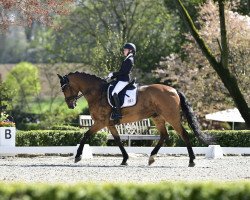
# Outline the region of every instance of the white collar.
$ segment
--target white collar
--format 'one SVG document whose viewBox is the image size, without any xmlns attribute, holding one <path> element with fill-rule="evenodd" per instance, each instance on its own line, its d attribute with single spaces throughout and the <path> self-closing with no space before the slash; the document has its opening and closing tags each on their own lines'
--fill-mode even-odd
<svg viewBox="0 0 250 200">
<path fill-rule="evenodd" d="M 133 56 L 132 52 L 131 54 L 130 52 L 125 59 L 123 60 L 125 60 L 131 56 Z"/>
</svg>

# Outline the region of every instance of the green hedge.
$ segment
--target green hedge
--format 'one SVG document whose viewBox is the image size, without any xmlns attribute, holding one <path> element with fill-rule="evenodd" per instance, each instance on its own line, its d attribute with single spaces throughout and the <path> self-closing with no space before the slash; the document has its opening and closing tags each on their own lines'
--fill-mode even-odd
<svg viewBox="0 0 250 200">
<path fill-rule="evenodd" d="M 67 125 L 54 125 L 49 129 L 54 130 L 79 130 L 77 131 L 84 130 L 79 127 Z"/>
<path fill-rule="evenodd" d="M 218 130 L 211 130 L 207 131 L 203 131 L 203 133 L 213 136 L 216 143 L 217 144 L 223 147 L 250 147 L 250 130 L 222 130 L 224 131 Z M 169 135 L 170 139 L 169 140 L 165 142 L 165 146 L 176 146 L 181 147 L 186 146 L 184 142 L 175 132 L 176 131 L 169 130 Z M 188 131 L 189 138 L 191 142 L 192 146 L 197 147 L 207 146 L 198 141 L 198 140 L 195 136 L 191 131 Z"/>
<path fill-rule="evenodd" d="M 233 182 L 229 183 L 217 182 L 204 183 L 206 182 L 197 183 L 163 182 L 162 183 L 150 184 L 139 184 L 133 183 L 127 184 L 121 183 L 117 184 L 107 183 L 91 183 L 71 185 L 67 184 L 44 184 L 38 183 L 34 184 L 14 183 L 0 183 L 0 194 L 1 200 L 12 200 L 16 199 L 21 200 L 69 200 L 113 200 L 185 200 L 250 200 L 250 182 Z"/>
<path fill-rule="evenodd" d="M 62 130 L 43 130 L 21 131 L 17 131 L 16 144 L 18 146 L 73 146 L 79 143 L 83 135 L 84 130 L 77 128 L 73 128 L 76 130 L 64 130 L 66 129 L 70 129 L 70 127 L 61 127 Z M 250 130 L 234 130 L 228 131 L 204 131 L 204 133 L 214 136 L 216 143 L 224 147 L 250 147 Z M 107 142 L 107 137 L 108 133 L 103 132 L 99 132 L 92 137 L 88 143 L 93 146 L 116 145 L 113 141 Z M 166 141 L 164 146 L 177 146 L 182 147 L 186 146 L 184 142 L 180 138 L 174 131 L 169 131 L 170 140 Z M 132 146 L 155 146 L 158 141 L 132 141 Z M 196 147 L 207 146 L 199 142 L 192 132 L 189 131 L 189 136 L 192 146 Z M 123 144 L 127 146 L 127 141 L 124 141 Z M 155 134 L 159 134 L 156 131 Z"/>
<path fill-rule="evenodd" d="M 83 136 L 84 131 L 80 130 L 33 130 L 31 131 L 17 131 L 16 136 L 16 146 L 74 146 L 78 144 Z M 88 142 L 91 146 L 101 146 L 106 145 L 107 141 L 107 133 L 102 132 L 104 133 L 98 133 L 93 136 Z"/>
<path fill-rule="evenodd" d="M 223 147 L 250 147 L 250 130 L 218 130 L 210 130 L 208 131 L 203 131 L 203 133 L 210 135 L 212 135 L 215 141 L 215 143 Z M 169 131 L 170 139 L 170 140 L 166 142 L 167 146 L 186 146 L 184 142 L 176 135 L 174 131 Z M 199 142 L 198 140 L 192 132 L 188 131 L 190 140 L 192 145 L 192 146 L 197 147 L 208 146 Z"/>
<path fill-rule="evenodd" d="M 216 143 L 223 147 L 250 147 L 250 130 L 232 130 L 222 131 L 218 131 L 212 130 L 214 131 L 203 131 L 214 136 L 216 140 Z"/>
</svg>

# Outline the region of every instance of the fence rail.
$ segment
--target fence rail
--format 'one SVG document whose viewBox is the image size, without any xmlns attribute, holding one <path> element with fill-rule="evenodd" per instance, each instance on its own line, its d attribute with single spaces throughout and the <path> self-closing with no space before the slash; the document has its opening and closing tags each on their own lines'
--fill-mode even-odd
<svg viewBox="0 0 250 200">
<path fill-rule="evenodd" d="M 8 147 L 0 146 L 0 155 L 3 156 L 23 154 L 75 154 L 76 150 L 77 150 L 77 146 L 58 146 L 36 147 Z M 218 145 L 211 145 L 208 147 L 193 147 L 194 153 L 200 155 L 206 155 L 206 157 L 219 157 L 215 155 L 221 151 L 222 155 L 250 155 L 250 147 L 221 147 Z M 86 155 L 95 154 L 103 155 L 122 154 L 117 146 L 108 147 L 106 146 L 92 146 L 86 145 L 83 152 L 83 156 Z M 162 147 L 159 152 L 159 154 L 172 155 L 188 155 L 187 148 L 185 147 Z M 124 147 L 128 153 L 143 154 L 150 154 L 154 147 Z"/>
<path fill-rule="evenodd" d="M 152 134 L 151 129 L 152 127 L 149 119 L 144 119 L 142 120 L 130 123 L 122 124 L 116 126 L 117 130 L 120 135 L 126 134 L 133 135 L 150 135 Z M 90 115 L 79 115 L 79 121 L 80 127 L 86 127 L 88 128 L 92 126 L 94 122 Z M 105 127 L 104 131 L 108 131 Z"/>
</svg>

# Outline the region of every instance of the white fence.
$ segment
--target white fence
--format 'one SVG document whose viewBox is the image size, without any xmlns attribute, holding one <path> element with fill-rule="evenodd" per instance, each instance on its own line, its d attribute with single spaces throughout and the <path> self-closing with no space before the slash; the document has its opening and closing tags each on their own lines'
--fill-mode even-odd
<svg viewBox="0 0 250 200">
<path fill-rule="evenodd" d="M 116 126 L 118 132 L 121 140 L 128 140 L 128 146 L 131 146 L 131 141 L 134 140 L 159 140 L 161 136 L 157 135 L 153 135 L 151 129 L 152 127 L 149 119 L 145 119 L 138 121 L 129 123 L 121 124 Z M 93 125 L 94 121 L 91 117 L 90 115 L 79 115 L 79 121 L 80 127 L 84 127 L 88 128 Z M 113 140 L 113 137 L 110 133 L 108 136 L 108 140 Z M 104 128 L 103 131 L 109 132 L 107 128 Z"/>
<path fill-rule="evenodd" d="M 151 127 L 150 120 L 148 119 L 142 119 L 144 120 L 129 123 L 121 124 L 116 126 L 117 130 L 120 135 L 126 134 L 133 135 L 151 135 Z M 90 115 L 79 115 L 79 121 L 80 127 L 86 127 L 88 128 L 92 126 L 94 122 Z M 106 127 L 103 131 L 107 131 Z"/>
</svg>

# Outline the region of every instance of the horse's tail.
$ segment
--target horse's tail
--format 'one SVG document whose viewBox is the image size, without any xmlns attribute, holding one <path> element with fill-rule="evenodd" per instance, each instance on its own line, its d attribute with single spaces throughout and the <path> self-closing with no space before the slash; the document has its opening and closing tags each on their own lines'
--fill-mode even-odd
<svg viewBox="0 0 250 200">
<path fill-rule="evenodd" d="M 180 98 L 181 107 L 184 114 L 190 127 L 193 131 L 195 135 L 199 140 L 201 142 L 206 144 L 210 144 L 214 143 L 214 140 L 212 136 L 211 135 L 203 134 L 200 129 L 199 124 L 196 117 L 190 104 L 187 100 L 187 99 L 183 93 L 178 91 L 178 94 Z"/>
</svg>

